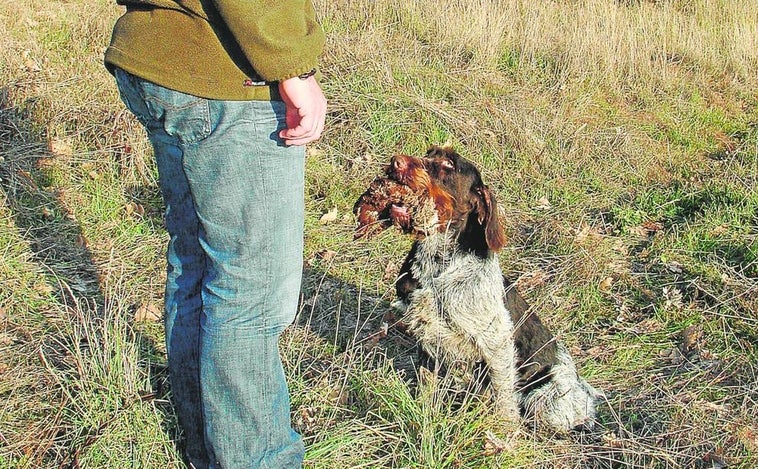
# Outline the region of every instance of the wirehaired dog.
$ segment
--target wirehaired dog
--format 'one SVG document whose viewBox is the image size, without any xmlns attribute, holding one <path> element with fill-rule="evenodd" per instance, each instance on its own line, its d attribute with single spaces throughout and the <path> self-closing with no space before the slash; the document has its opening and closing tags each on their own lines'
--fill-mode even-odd
<svg viewBox="0 0 758 469">
<path fill-rule="evenodd" d="M 444 364 L 459 360 L 484 363 L 493 390 L 497 411 L 509 418 L 523 417 L 560 431 L 592 426 L 600 393 L 579 376 L 572 358 L 563 344 L 557 341 L 512 285 L 503 276 L 496 253 L 506 243 L 494 195 L 484 183 L 477 168 L 450 148 L 432 147 L 424 158 L 395 155 L 386 169 L 387 178 L 379 178 L 355 205 L 360 220 L 380 218 L 367 216 L 366 207 L 379 211 L 395 225 L 417 237 L 401 268 L 396 287 L 398 298 L 394 305 L 403 311 L 403 319 L 425 353 Z M 408 189 L 397 191 L 400 186 L 411 189 L 416 198 L 408 197 Z M 392 195 L 402 191 L 403 197 Z M 384 206 L 376 201 L 383 198 Z"/>
</svg>

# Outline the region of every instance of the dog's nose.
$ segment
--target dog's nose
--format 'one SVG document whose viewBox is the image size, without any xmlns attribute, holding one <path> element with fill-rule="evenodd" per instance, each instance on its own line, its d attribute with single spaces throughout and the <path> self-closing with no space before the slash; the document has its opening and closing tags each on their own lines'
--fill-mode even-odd
<svg viewBox="0 0 758 469">
<path fill-rule="evenodd" d="M 401 155 L 396 155 L 392 157 L 391 163 L 392 169 L 397 173 L 402 173 L 406 168 L 408 164 L 405 158 Z"/>
</svg>

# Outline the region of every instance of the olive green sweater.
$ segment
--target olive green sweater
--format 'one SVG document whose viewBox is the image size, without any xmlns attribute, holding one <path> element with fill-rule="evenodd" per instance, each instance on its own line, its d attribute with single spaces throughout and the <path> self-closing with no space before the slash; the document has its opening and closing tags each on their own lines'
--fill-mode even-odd
<svg viewBox="0 0 758 469">
<path fill-rule="evenodd" d="M 310 0 L 116 0 L 128 10 L 115 24 L 111 42 L 104 56 L 107 68 L 119 67 L 130 73 L 168 88 L 205 98 L 232 100 L 260 100 L 279 99 L 277 82 L 306 73 L 317 67 L 317 62 L 324 45 L 324 34 L 316 19 L 315 11 Z"/>
</svg>

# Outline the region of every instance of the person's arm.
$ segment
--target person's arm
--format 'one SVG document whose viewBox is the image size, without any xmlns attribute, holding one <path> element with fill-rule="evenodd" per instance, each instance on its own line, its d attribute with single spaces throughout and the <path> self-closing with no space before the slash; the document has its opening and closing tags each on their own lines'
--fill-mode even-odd
<svg viewBox="0 0 758 469">
<path fill-rule="evenodd" d="M 212 0 L 221 18 L 235 39 L 241 50 L 256 72 L 267 82 L 280 82 L 306 73 L 317 67 L 319 54 L 323 51 L 324 39 L 323 31 L 317 22 L 315 12 L 310 0 Z"/>
<path fill-rule="evenodd" d="M 248 60 L 260 77 L 269 82 L 279 82 L 279 91 L 287 109 L 286 118 L 287 128 L 279 133 L 287 145 L 303 145 L 319 138 L 323 129 L 326 110 L 326 101 L 318 83 L 313 76 L 301 80 L 300 76 L 316 69 L 324 43 L 324 34 L 316 19 L 311 0 L 213 0 L 217 10 Z"/>
</svg>

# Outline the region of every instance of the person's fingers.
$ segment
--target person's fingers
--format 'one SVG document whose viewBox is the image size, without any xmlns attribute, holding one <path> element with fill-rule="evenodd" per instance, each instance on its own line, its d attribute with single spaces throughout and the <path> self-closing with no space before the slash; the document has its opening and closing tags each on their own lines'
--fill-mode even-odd
<svg viewBox="0 0 758 469">
<path fill-rule="evenodd" d="M 311 135 L 307 135 L 302 137 L 296 138 L 285 138 L 284 140 L 285 144 L 289 146 L 298 145 L 304 145 L 312 142 L 318 139 L 321 135 L 315 134 Z"/>
<path fill-rule="evenodd" d="M 311 119 L 303 119 L 297 127 L 285 129 L 286 130 L 281 131 L 280 135 L 285 141 L 285 143 L 290 144 L 311 138 L 315 132 L 314 125 L 311 121 Z"/>
<path fill-rule="evenodd" d="M 315 79 L 309 78 L 306 82 L 299 79 L 286 80 L 280 84 L 281 94 L 287 108 L 286 121 L 287 128 L 280 131 L 279 135 L 286 145 L 302 145 L 317 140 L 323 131 L 327 103 L 319 86 Z"/>
<path fill-rule="evenodd" d="M 324 127 L 324 119 L 325 109 L 320 109 L 316 112 L 306 114 L 300 118 L 298 125 L 293 128 L 284 129 L 280 133 L 280 137 L 284 139 L 287 145 L 302 145 L 317 140 L 322 134 Z"/>
</svg>

